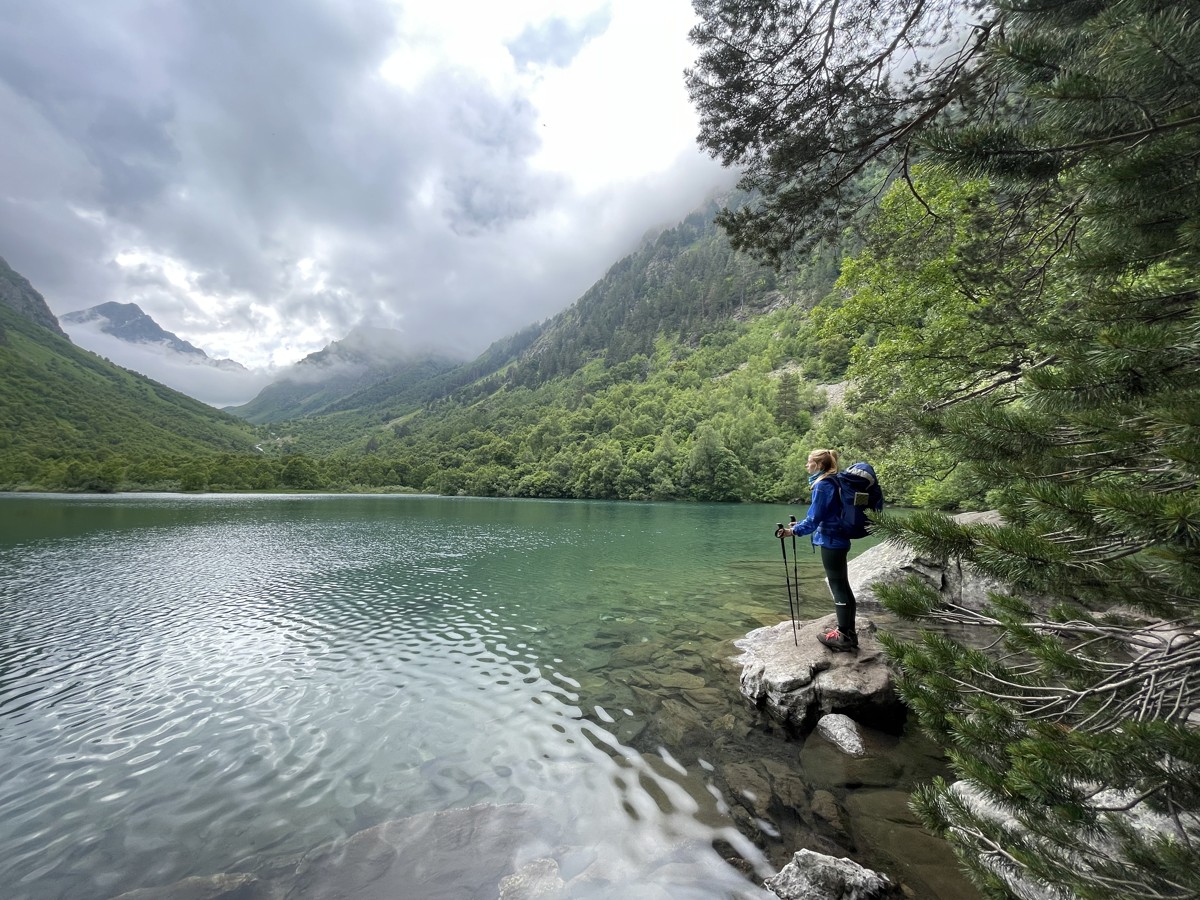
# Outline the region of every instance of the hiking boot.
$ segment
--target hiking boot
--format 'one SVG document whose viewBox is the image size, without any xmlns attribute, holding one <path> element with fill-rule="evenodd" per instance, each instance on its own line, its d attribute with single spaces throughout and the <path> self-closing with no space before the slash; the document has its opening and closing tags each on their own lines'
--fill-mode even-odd
<svg viewBox="0 0 1200 900">
<path fill-rule="evenodd" d="M 859 647 L 856 634 L 843 634 L 836 627 L 831 630 L 816 636 L 819 642 L 834 651 L 856 651 Z"/>
</svg>

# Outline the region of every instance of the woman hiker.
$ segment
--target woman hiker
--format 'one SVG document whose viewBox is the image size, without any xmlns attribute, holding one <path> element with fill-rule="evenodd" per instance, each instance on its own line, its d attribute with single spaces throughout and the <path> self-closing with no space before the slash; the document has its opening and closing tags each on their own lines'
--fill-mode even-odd
<svg viewBox="0 0 1200 900">
<path fill-rule="evenodd" d="M 778 528 L 775 537 L 813 535 L 812 544 L 820 548 L 821 560 L 834 599 L 837 627 L 817 636 L 820 642 L 834 651 L 854 651 L 859 647 L 855 626 L 856 601 L 848 580 L 847 559 L 851 543 L 842 524 L 842 506 L 835 477 L 838 472 L 838 454 L 835 450 L 819 449 L 811 452 L 806 463 L 812 494 L 811 504 L 804 520 Z"/>
</svg>

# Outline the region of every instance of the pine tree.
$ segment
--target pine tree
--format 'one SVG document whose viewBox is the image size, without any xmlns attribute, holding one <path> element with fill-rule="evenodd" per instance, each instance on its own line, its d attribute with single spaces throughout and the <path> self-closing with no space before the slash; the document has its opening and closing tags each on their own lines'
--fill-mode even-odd
<svg viewBox="0 0 1200 900">
<path fill-rule="evenodd" d="M 1042 350 L 984 391 L 949 390 L 952 403 L 931 403 L 930 428 L 973 478 L 988 486 L 1005 524 L 965 526 L 932 512 L 880 521 L 880 530 L 928 555 L 961 562 L 1013 587 L 981 612 L 949 605 L 934 591 L 910 583 L 877 591 L 891 609 L 931 624 L 974 625 L 970 646 L 931 626 L 919 641 L 886 640 L 901 669 L 901 690 L 922 724 L 945 743 L 959 782 L 935 782 L 916 798 L 925 820 L 953 843 L 987 895 L 996 897 L 1171 898 L 1200 897 L 1200 316 L 1200 4 L 1194 0 L 1008 0 L 958 4 L 961 19 L 946 4 L 767 0 L 700 0 L 701 26 L 693 33 L 704 54 L 689 83 L 702 112 L 702 142 L 728 163 L 742 163 L 762 203 L 724 216 L 736 244 L 775 260 L 812 240 L 814 219 L 846 201 L 837 191 L 873 159 L 924 157 L 967 177 L 985 176 L 1004 193 L 1008 209 L 1037 211 L 1009 220 L 1023 232 L 1032 291 L 1049 270 L 1034 260 L 1055 259 L 1052 314 L 1026 320 L 1028 347 Z M 976 39 L 946 67 L 895 66 L 894 48 L 977 14 Z"/>
<path fill-rule="evenodd" d="M 989 175 L 1057 210 L 1059 223 L 1069 223 L 1067 302 L 1050 321 L 1033 324 L 1031 344 L 1050 349 L 1010 389 L 952 406 L 937 422 L 940 440 L 996 491 L 1005 526 L 957 526 L 940 516 L 920 515 L 884 530 L 925 552 L 966 562 L 1016 589 L 980 613 L 946 605 L 940 598 L 912 585 L 881 591 L 891 609 L 994 631 L 997 641 L 985 651 L 928 634 L 919 643 L 889 642 L 903 669 L 903 694 L 926 726 L 945 740 L 961 784 L 933 784 L 917 800 L 927 822 L 955 842 L 985 888 L 995 896 L 1026 895 L 1039 883 L 1080 898 L 1200 896 L 1200 490 L 1200 278 L 1200 4 L 1136 2 L 1016 2 L 1007 8 L 1003 38 L 989 47 L 989 64 L 1008 73 L 1025 115 L 931 133 L 928 144 L 960 172 Z M 1055 597 L 1049 609 L 1030 598 Z"/>
<path fill-rule="evenodd" d="M 784 370 L 779 377 L 776 392 L 775 419 L 780 425 L 789 426 L 793 425 L 800 410 L 798 392 L 798 378 L 793 370 Z"/>
<path fill-rule="evenodd" d="M 978 60 L 1000 21 L 997 11 L 984 0 L 692 0 L 701 21 L 689 35 L 700 51 L 696 65 L 686 73 L 689 93 L 700 114 L 700 144 L 726 165 L 737 165 L 741 172 L 740 188 L 757 196 L 753 204 L 738 200 L 716 216 L 734 246 L 779 265 L 797 245 L 812 247 L 823 237 L 835 236 L 862 206 L 869 205 L 880 180 L 858 177 L 873 167 L 903 169 L 913 152 L 912 137 L 930 123 L 995 101 L 995 78 Z"/>
</svg>

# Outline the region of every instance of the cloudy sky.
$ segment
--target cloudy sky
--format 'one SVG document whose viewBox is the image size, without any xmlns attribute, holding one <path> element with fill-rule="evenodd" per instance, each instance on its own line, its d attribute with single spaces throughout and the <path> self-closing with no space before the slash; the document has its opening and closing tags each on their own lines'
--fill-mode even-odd
<svg viewBox="0 0 1200 900">
<path fill-rule="evenodd" d="M 696 120 L 681 75 L 694 56 L 685 36 L 694 19 L 689 0 L 109 0 L 5 0 L 0 43 L 0 255 L 34 284 L 57 315 L 107 301 L 136 302 L 161 325 L 213 355 L 259 368 L 288 365 L 361 324 L 399 328 L 415 341 L 474 355 L 493 340 L 562 310 L 652 229 L 672 224 L 732 177 L 695 147 Z M 116 361 L 173 384 L 155 354 L 131 356 L 114 344 L 97 348 Z M 249 400 L 258 384 L 191 387 L 191 392 L 218 405 Z"/>
</svg>

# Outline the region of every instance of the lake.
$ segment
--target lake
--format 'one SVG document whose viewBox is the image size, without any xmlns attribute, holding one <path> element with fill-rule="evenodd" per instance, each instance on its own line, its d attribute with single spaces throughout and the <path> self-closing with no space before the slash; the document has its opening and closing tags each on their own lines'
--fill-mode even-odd
<svg viewBox="0 0 1200 900">
<path fill-rule="evenodd" d="M 146 888 L 153 897 L 184 878 L 242 873 L 247 896 L 326 896 L 363 876 L 376 842 L 392 840 L 414 859 L 412 898 L 499 896 L 494 865 L 526 865 L 567 882 L 569 897 L 722 898 L 762 896 L 739 869 L 768 875 L 803 847 L 853 858 L 903 881 L 917 898 L 974 898 L 949 849 L 917 826 L 905 803 L 910 787 L 946 770 L 937 750 L 911 728 L 886 758 L 848 762 L 820 739 L 786 735 L 740 697 L 732 642 L 752 629 L 788 618 L 788 599 L 774 523 L 802 509 L 784 506 L 647 504 L 372 495 L 0 495 L 0 885 L 12 900 L 94 900 Z M 817 558 L 802 539 L 796 557 L 803 617 L 832 612 Z"/>
</svg>

